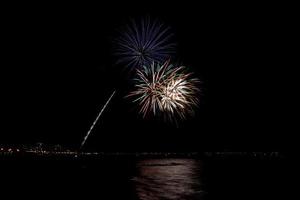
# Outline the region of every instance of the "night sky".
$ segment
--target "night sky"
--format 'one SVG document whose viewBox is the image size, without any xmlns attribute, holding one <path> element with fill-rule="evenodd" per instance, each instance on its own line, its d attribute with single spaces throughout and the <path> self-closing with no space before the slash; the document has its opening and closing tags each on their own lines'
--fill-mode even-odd
<svg viewBox="0 0 300 200">
<path fill-rule="evenodd" d="M 0 135 L 0 144 L 32 144 L 39 142 L 50 144 L 61 144 L 78 149 L 82 140 L 96 116 L 113 90 L 117 92 L 87 141 L 86 148 L 101 151 L 181 151 L 248 150 L 252 151 L 263 150 L 282 150 L 287 143 L 290 134 L 283 116 L 286 108 L 281 106 L 287 90 L 283 84 L 285 64 L 289 54 L 289 36 L 293 29 L 287 16 L 279 9 L 272 9 L 271 5 L 266 6 L 258 5 L 215 5 L 168 3 L 155 3 L 151 1 L 143 3 L 127 3 L 110 5 L 20 5 L 12 7 L 6 12 L 2 28 L 6 59 L 1 61 L 1 107 L 2 123 Z M 172 28 L 177 42 L 177 61 L 188 67 L 202 81 L 201 86 L 200 104 L 194 117 L 179 123 L 178 128 L 173 124 L 153 119 L 144 119 L 138 114 L 137 106 L 123 97 L 132 89 L 131 76 L 121 67 L 114 64 L 112 44 L 117 29 L 122 26 L 131 18 L 138 19 L 147 16 L 160 20 Z"/>
</svg>

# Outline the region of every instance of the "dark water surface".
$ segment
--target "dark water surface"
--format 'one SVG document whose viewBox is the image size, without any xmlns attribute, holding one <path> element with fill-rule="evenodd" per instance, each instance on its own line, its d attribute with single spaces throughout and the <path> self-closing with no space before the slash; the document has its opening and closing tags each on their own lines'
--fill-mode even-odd
<svg viewBox="0 0 300 200">
<path fill-rule="evenodd" d="M 21 195 L 28 197 L 51 197 L 55 199 L 65 198 L 70 199 L 80 196 L 84 199 L 157 200 L 190 200 L 213 199 L 244 199 L 248 198 L 255 199 L 265 198 L 269 199 L 274 197 L 287 196 L 288 187 L 286 165 L 284 162 L 277 160 L 249 160 L 245 159 L 217 160 L 205 160 L 186 158 L 177 158 L 153 159 L 113 157 L 101 159 L 78 159 L 36 158 L 0 160 L 1 180 L 0 193 L 7 192 L 11 195 L 19 194 L 20 189 L 26 191 Z"/>
<path fill-rule="evenodd" d="M 200 199 L 204 196 L 205 192 L 203 185 L 203 181 L 201 175 L 201 162 L 196 160 L 188 159 L 151 159 L 149 160 L 144 160 L 137 162 L 137 173 L 133 179 L 138 199 L 145 200 L 172 199 Z"/>
</svg>

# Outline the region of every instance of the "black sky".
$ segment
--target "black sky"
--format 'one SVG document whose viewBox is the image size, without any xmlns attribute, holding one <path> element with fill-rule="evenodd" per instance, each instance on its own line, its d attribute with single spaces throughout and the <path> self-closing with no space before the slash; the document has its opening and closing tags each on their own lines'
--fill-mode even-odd
<svg viewBox="0 0 300 200">
<path fill-rule="evenodd" d="M 287 90 L 282 83 L 285 78 L 285 62 L 290 55 L 289 51 L 290 35 L 294 29 L 284 9 L 274 8 L 270 5 L 214 5 L 175 3 L 146 3 L 111 3 L 111 5 L 17 5 L 10 7 L 3 20 L 2 28 L 6 59 L 2 61 L 1 85 L 3 102 L 1 108 L 4 121 L 0 135 L 0 143 L 16 144 L 41 142 L 79 147 L 81 141 L 95 117 L 113 90 L 118 90 L 116 95 L 86 143 L 88 148 L 111 151 L 175 150 L 180 151 L 211 150 L 282 150 L 288 142 L 289 132 L 286 121 L 282 116 L 286 108 L 280 106 Z M 159 19 L 170 26 L 174 31 L 178 45 L 178 60 L 190 68 L 202 81 L 201 102 L 195 117 L 176 126 L 151 119 L 144 120 L 138 115 L 134 104 L 123 98 L 130 88 L 130 81 L 127 74 L 121 68 L 114 66 L 114 60 L 111 54 L 111 42 L 117 29 L 131 17 L 136 18 L 147 16 Z"/>
</svg>

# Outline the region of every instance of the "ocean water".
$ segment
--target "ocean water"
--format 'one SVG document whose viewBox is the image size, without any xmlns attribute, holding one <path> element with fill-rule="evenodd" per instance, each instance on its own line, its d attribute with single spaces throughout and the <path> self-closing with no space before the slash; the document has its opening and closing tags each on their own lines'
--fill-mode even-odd
<svg viewBox="0 0 300 200">
<path fill-rule="evenodd" d="M 203 199 L 205 193 L 204 184 L 201 175 L 201 162 L 197 160 L 189 159 L 148 159 L 148 160 L 137 161 L 137 171 L 134 177 L 132 178 L 137 198 L 142 200 L 177 199 L 187 200 L 190 199 Z"/>
<path fill-rule="evenodd" d="M 117 156 L 100 159 L 83 159 L 45 158 L 35 157 L 23 159 L 0 159 L 0 165 L 1 177 L 0 198 L 6 191 L 11 197 L 21 194 L 17 191 L 24 190 L 21 196 L 28 198 L 44 199 L 45 196 L 55 199 L 70 199 L 80 197 L 84 199 L 157 200 L 191 200 L 214 199 L 253 199 L 287 197 L 288 191 L 288 177 L 287 168 L 285 162 L 274 160 L 220 159 L 163 158 L 126 158 Z"/>
</svg>

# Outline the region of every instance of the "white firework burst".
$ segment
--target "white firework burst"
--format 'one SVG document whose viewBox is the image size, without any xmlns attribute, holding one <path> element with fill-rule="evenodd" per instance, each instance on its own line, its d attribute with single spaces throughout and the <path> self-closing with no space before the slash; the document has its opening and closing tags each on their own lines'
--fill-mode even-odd
<svg viewBox="0 0 300 200">
<path fill-rule="evenodd" d="M 152 63 L 150 68 L 144 67 L 140 70 L 137 70 L 137 74 L 135 89 L 127 96 L 134 97 L 134 102 L 138 102 L 140 107 L 140 113 L 142 113 L 144 117 L 148 114 L 152 113 L 154 116 L 158 113 L 162 113 L 170 119 L 176 118 L 178 116 L 184 119 L 186 115 L 193 112 L 194 108 L 198 103 L 198 99 L 197 95 L 200 89 L 197 87 L 199 80 L 195 78 L 191 78 L 192 73 L 186 73 L 185 67 L 175 67 L 169 64 L 169 61 L 167 61 L 162 65 Z"/>
</svg>

